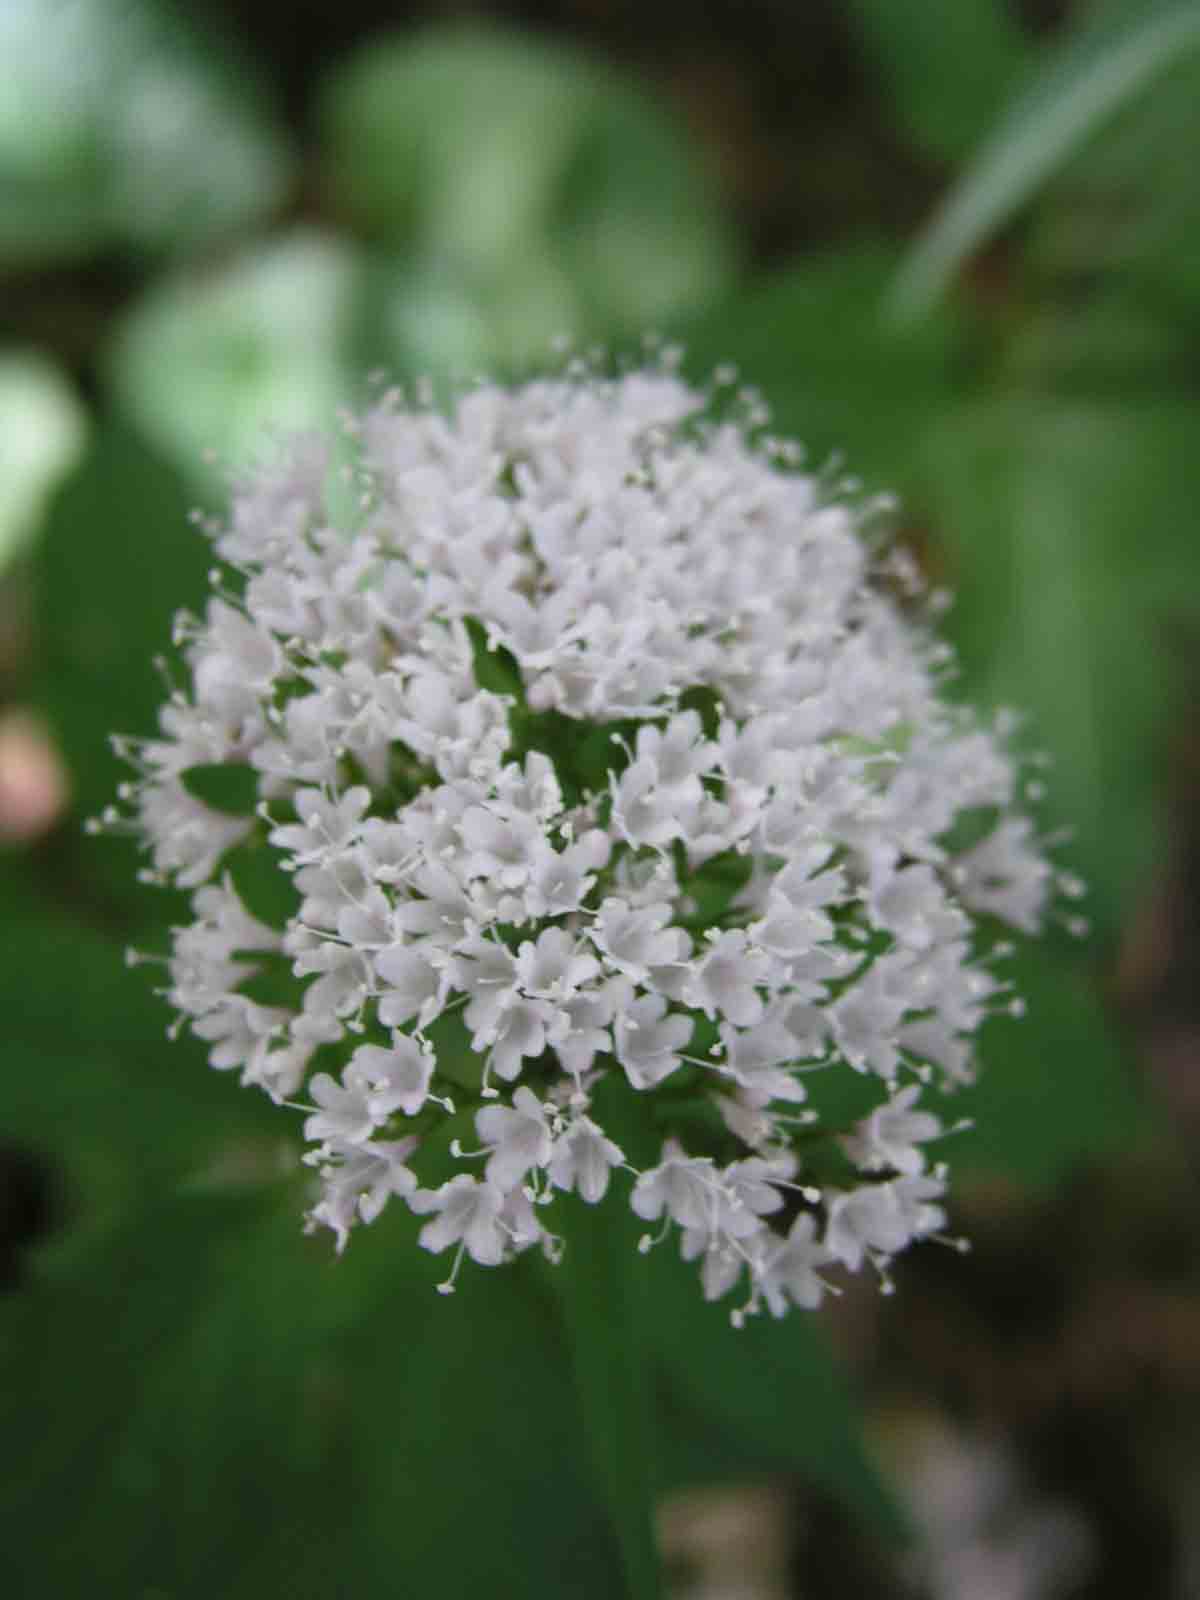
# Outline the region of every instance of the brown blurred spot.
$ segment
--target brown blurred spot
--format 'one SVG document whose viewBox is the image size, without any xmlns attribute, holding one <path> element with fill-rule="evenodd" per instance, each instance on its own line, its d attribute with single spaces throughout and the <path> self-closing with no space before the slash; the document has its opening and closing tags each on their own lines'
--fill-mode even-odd
<svg viewBox="0 0 1200 1600">
<path fill-rule="evenodd" d="M 9 843 L 21 843 L 34 840 L 49 831 L 62 815 L 67 805 L 68 787 L 65 768 L 45 726 L 33 713 L 14 708 L 0 715 L 0 840 Z"/>
</svg>

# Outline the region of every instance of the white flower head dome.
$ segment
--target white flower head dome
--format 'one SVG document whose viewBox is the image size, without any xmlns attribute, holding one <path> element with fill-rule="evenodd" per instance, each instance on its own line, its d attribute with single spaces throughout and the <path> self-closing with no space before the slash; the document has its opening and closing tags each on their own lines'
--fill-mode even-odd
<svg viewBox="0 0 1200 1600">
<path fill-rule="evenodd" d="M 555 1204 L 626 1205 L 695 1261 L 709 1298 L 742 1289 L 741 1311 L 817 1305 L 830 1273 L 874 1265 L 944 1225 L 945 1170 L 926 1154 L 945 1127 L 922 1097 L 970 1079 L 973 1033 L 1006 992 L 992 972 L 1001 921 L 1035 932 L 1053 885 L 1031 823 L 1014 808 L 1017 770 L 1002 727 L 984 728 L 939 693 L 948 658 L 870 526 L 875 511 L 797 467 L 798 452 L 763 436 L 758 410 L 734 404 L 726 421 L 666 363 L 611 379 L 580 365 L 516 388 L 479 384 L 443 412 L 390 395 L 350 425 L 361 503 L 348 529 L 326 509 L 329 449 L 306 439 L 240 486 L 215 539 L 220 597 L 178 630 L 191 684 L 164 707 L 160 738 L 129 747 L 140 771 L 124 795 L 157 877 L 193 891 L 194 921 L 174 934 L 168 995 L 224 1068 L 281 1102 L 302 1103 L 318 1189 L 309 1219 L 346 1238 L 392 1203 L 423 1216 L 420 1244 L 461 1259 L 497 1266 L 528 1247 L 556 1256 Z M 654 1164 L 636 1163 L 604 1105 L 653 1108 Z M 253 914 L 239 887 L 247 851 L 275 863 L 275 908 Z M 822 1085 L 850 1085 L 852 1113 L 826 1111 Z"/>
</svg>

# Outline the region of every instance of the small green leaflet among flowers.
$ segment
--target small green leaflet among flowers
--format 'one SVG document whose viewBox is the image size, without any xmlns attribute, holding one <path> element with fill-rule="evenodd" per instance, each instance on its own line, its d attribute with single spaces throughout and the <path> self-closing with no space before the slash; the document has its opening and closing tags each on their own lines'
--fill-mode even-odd
<svg viewBox="0 0 1200 1600">
<path fill-rule="evenodd" d="M 166 996 L 211 1048 L 211 1064 L 303 1111 L 317 1187 L 309 1223 L 332 1230 L 338 1247 L 393 1200 L 423 1218 L 420 1244 L 452 1255 L 448 1291 L 464 1256 L 493 1267 L 534 1246 L 557 1258 L 556 1197 L 631 1207 L 648 1224 L 643 1249 L 674 1233 L 710 1299 L 740 1290 L 744 1312 L 818 1306 L 835 1269 L 878 1269 L 915 1239 L 942 1231 L 947 1173 L 926 1151 L 947 1130 L 921 1094 L 970 1081 L 972 1036 L 990 1010 L 1014 1004 L 993 974 L 998 921 L 1036 933 L 1054 885 L 1029 819 L 1013 809 L 1018 773 L 1002 725 L 984 729 L 938 695 L 949 657 L 917 613 L 915 575 L 869 533 L 880 511 L 797 469 L 798 450 L 763 435 L 761 409 L 718 382 L 707 395 L 686 386 L 667 361 L 608 379 L 581 364 L 518 389 L 477 385 L 445 414 L 392 393 L 350 425 L 362 502 L 348 529 L 326 510 L 331 447 L 307 438 L 237 489 L 228 523 L 213 527 L 219 594 L 178 628 L 190 681 L 162 710 L 160 739 L 121 745 L 139 772 L 122 797 L 152 860 L 146 876 L 191 890 L 194 920 L 174 932 Z M 657 1163 L 637 1171 L 599 1105 L 617 1090 L 654 1126 Z M 850 1116 L 820 1113 L 822 1082 L 860 1090 Z"/>
</svg>

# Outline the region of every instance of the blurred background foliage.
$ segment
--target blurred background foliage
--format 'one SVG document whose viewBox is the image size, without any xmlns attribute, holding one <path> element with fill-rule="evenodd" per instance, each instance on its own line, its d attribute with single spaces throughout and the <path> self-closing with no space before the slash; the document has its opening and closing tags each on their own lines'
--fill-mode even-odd
<svg viewBox="0 0 1200 1600">
<path fill-rule="evenodd" d="M 339 1261 L 298 1229 L 305 1181 L 275 1111 L 205 1067 L 194 1042 L 167 1043 L 151 976 L 123 968 L 124 946 L 153 949 L 182 903 L 137 885 L 131 848 L 81 834 L 120 780 L 107 735 L 151 730 L 173 611 L 202 600 L 208 552 L 186 519 L 270 438 L 364 400 L 369 378 L 518 376 L 545 364 L 556 338 L 632 353 L 647 329 L 683 341 L 695 377 L 734 361 L 810 458 L 902 495 L 898 535 L 956 600 L 949 618 L 965 698 L 1023 709 L 1028 748 L 1045 751 L 1043 830 L 1074 829 L 1060 859 L 1088 882 L 1086 941 L 1061 928 L 1017 964 L 1029 1017 L 989 1025 L 973 1132 L 956 1139 L 960 1227 L 977 1245 L 969 1261 L 929 1246 L 906 1266 L 895 1301 L 848 1293 L 829 1316 L 733 1332 L 658 1255 L 644 1289 L 662 1441 L 654 1477 L 677 1592 L 715 1595 L 731 1559 L 747 1596 L 1182 1597 L 1200 1592 L 1200 1242 L 1195 1189 L 1200 1137 L 1200 827 L 1200 6 L 1193 0 L 658 0 L 545 0 L 475 5 L 296 0 L 287 9 L 217 0 L 1 0 L 0 62 L 0 872 L 9 936 L 0 978 L 7 1042 L 0 1086 L 1 1573 L 11 1596 L 593 1595 L 620 1593 L 618 1548 L 589 1475 L 552 1284 L 532 1268 L 466 1277 L 456 1302 L 438 1300 L 405 1219 L 390 1216 Z M 715 1487 L 780 1482 L 779 1501 L 737 1500 L 725 1545 Z"/>
</svg>

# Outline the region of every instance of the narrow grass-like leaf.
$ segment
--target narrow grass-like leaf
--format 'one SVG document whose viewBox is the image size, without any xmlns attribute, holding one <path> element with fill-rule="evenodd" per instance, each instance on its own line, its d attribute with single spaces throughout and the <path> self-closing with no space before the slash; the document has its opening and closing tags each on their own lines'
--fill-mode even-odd
<svg viewBox="0 0 1200 1600">
<path fill-rule="evenodd" d="M 1072 35 L 1006 117 L 983 150 L 952 189 L 929 226 L 919 238 L 895 280 L 891 303 L 898 321 L 913 320 L 929 312 L 966 258 L 1023 205 L 1054 170 L 1102 123 L 1184 53 L 1200 47 L 1200 7 L 1192 0 L 1172 0 L 1137 9 L 1114 24 Z"/>
</svg>

